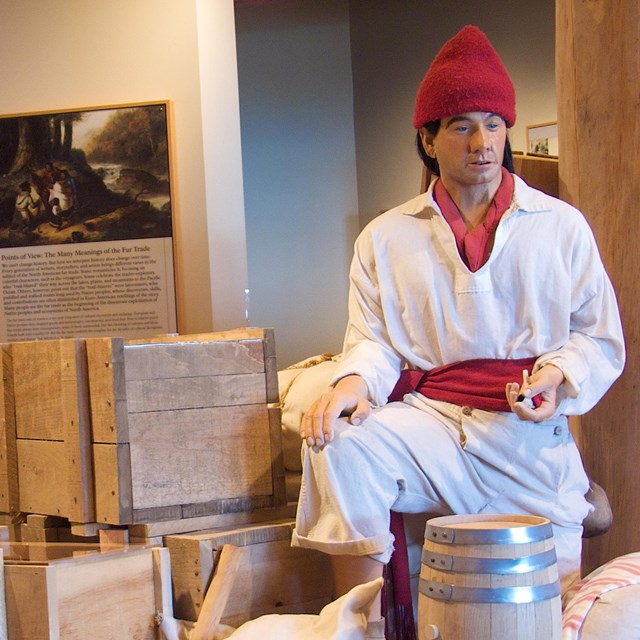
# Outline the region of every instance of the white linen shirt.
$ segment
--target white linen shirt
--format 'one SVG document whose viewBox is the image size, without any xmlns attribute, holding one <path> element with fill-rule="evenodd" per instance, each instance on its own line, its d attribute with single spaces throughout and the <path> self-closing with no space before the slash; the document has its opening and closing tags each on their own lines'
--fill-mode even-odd
<svg viewBox="0 0 640 640">
<path fill-rule="evenodd" d="M 378 216 L 364 228 L 357 240 L 350 272 L 349 317 L 342 358 L 332 383 L 349 374 L 358 374 L 367 382 L 370 402 L 376 407 L 385 404 L 403 367 L 429 369 L 458 361 L 480 358 L 509 359 L 537 357 L 534 372 L 549 361 L 564 371 L 565 381 L 556 414 L 581 414 L 593 407 L 623 370 L 625 357 L 624 342 L 615 293 L 602 263 L 592 231 L 582 214 L 574 207 L 528 186 L 516 175 L 513 202 L 500 220 L 489 259 L 477 272 L 471 272 L 460 257 L 452 231 L 433 198 L 433 182 L 427 192 Z"/>
</svg>

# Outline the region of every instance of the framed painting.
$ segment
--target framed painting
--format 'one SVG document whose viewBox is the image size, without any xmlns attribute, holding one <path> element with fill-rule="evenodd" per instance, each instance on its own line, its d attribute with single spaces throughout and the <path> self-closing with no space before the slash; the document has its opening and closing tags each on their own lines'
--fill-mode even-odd
<svg viewBox="0 0 640 640">
<path fill-rule="evenodd" d="M 6 341 L 108 335 L 137 338 L 177 331 L 174 252 L 175 207 L 172 196 L 170 106 L 169 101 L 0 116 L 0 339 Z"/>
<path fill-rule="evenodd" d="M 558 126 L 557 122 L 548 122 L 539 124 L 526 126 L 526 135 L 527 153 L 531 155 L 558 157 Z"/>
</svg>

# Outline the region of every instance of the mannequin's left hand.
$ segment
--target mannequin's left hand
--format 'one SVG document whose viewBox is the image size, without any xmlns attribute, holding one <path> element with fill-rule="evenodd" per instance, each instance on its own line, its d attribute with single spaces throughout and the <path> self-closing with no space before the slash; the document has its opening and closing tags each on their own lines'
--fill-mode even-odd
<svg viewBox="0 0 640 640">
<path fill-rule="evenodd" d="M 549 419 L 555 413 L 557 406 L 557 391 L 564 380 L 564 374 L 558 367 L 548 364 L 540 368 L 535 374 L 528 376 L 527 371 L 523 372 L 523 380 L 522 384 L 515 382 L 507 383 L 505 391 L 508 402 L 512 410 L 520 419 L 539 422 Z M 537 406 L 533 406 L 531 399 L 536 396 L 540 397 L 540 401 Z"/>
</svg>

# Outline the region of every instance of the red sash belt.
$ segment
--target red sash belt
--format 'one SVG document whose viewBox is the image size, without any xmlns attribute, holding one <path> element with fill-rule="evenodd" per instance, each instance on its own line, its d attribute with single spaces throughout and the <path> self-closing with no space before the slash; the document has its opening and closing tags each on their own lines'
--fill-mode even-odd
<svg viewBox="0 0 640 640">
<path fill-rule="evenodd" d="M 390 396 L 389 401 L 401 400 L 406 393 L 416 391 L 428 398 L 445 401 L 461 406 L 490 411 L 510 412 L 511 410 L 505 395 L 505 387 L 508 382 L 522 382 L 522 370 L 526 369 L 530 373 L 537 358 L 524 358 L 520 359 L 476 359 L 457 362 L 432 369 L 427 372 L 415 369 L 403 370 Z M 537 395 L 533 400 L 536 407 L 541 401 Z"/>
</svg>

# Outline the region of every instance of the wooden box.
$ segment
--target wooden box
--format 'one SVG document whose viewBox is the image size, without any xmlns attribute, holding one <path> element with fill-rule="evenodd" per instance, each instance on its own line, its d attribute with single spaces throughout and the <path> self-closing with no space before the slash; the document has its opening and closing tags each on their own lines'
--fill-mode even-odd
<svg viewBox="0 0 640 640">
<path fill-rule="evenodd" d="M 103 640 L 122 640 L 129 637 L 144 640 L 156 640 L 155 615 L 161 595 L 154 571 L 153 549 L 146 548 L 115 549 L 101 552 L 98 545 L 83 545 L 24 543 L 3 543 L 6 617 L 9 640 L 45 640 L 99 638 Z"/>
<path fill-rule="evenodd" d="M 33 513 L 64 517 L 74 524 L 97 523 L 101 526 L 175 521 L 249 512 L 277 513 L 286 503 L 277 379 L 273 331 L 266 329 L 240 329 L 232 331 L 185 336 L 165 336 L 143 341 L 128 341 L 114 337 L 24 342 L 3 345 L 3 429 L 0 440 L 0 511 Z M 193 526 L 189 530 L 218 525 Z"/>
<path fill-rule="evenodd" d="M 225 528 L 165 537 L 165 546 L 170 550 L 175 617 L 193 621 L 197 619 L 223 545 L 230 544 L 244 549 L 245 555 L 220 622 L 236 627 L 251 619 L 271 613 L 317 613 L 332 599 L 333 585 L 329 556 L 318 551 L 290 547 L 293 520 L 235 528 Z"/>
<path fill-rule="evenodd" d="M 273 335 L 270 330 L 245 329 L 201 335 L 165 337 L 149 341 L 126 341 L 116 338 L 95 338 L 87 340 L 97 523 L 120 524 L 173 520 L 286 505 L 280 415 Z"/>
</svg>

